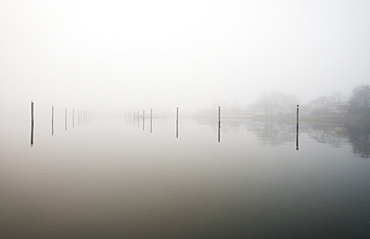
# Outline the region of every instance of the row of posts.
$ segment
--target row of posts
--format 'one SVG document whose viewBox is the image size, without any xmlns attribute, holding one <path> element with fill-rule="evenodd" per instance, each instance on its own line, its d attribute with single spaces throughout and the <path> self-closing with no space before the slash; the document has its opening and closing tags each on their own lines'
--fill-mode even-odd
<svg viewBox="0 0 370 239">
<path fill-rule="evenodd" d="M 138 110 L 136 115 L 136 111 L 131 111 L 126 113 L 126 123 L 131 124 L 131 122 L 134 126 L 136 125 L 136 121 L 138 122 L 137 125 L 139 129 L 140 125 L 140 110 L 139 112 Z M 221 135 L 221 129 L 220 131 L 221 125 L 221 108 L 219 105 L 218 110 L 218 142 L 220 142 L 221 138 L 220 133 Z M 179 136 L 179 107 L 177 107 L 176 110 L 176 138 L 180 137 Z M 153 111 L 151 107 L 150 112 L 150 133 L 152 133 L 153 123 Z M 145 128 L 145 110 L 143 110 L 142 113 L 143 131 Z"/>
<path fill-rule="evenodd" d="M 78 110 L 78 125 L 88 122 L 90 117 L 90 112 L 86 111 Z M 34 141 L 34 103 L 35 102 L 31 101 L 31 138 L 30 143 L 32 148 Z M 299 105 L 297 105 L 296 112 L 296 150 L 299 150 Z M 221 140 L 221 108 L 222 107 L 218 106 L 218 142 L 222 141 Z M 176 111 L 176 139 L 179 135 L 179 109 L 177 106 Z M 54 134 L 54 106 L 52 106 L 52 117 L 51 115 L 52 120 L 51 125 L 52 123 L 52 137 Z M 153 112 L 150 108 L 150 133 L 152 133 Z M 72 113 L 72 127 L 74 127 L 75 119 L 75 111 L 73 108 Z M 65 130 L 67 130 L 67 107 L 65 110 Z M 126 117 L 127 121 L 131 124 L 131 112 L 129 112 Z M 145 128 L 145 110 L 143 110 L 143 131 Z M 139 127 L 140 111 L 137 112 L 138 127 Z M 133 124 L 135 125 L 136 116 L 135 118 L 135 112 L 133 112 Z"/>
<path fill-rule="evenodd" d="M 81 125 L 88 122 L 91 118 L 91 113 L 88 111 L 78 110 L 77 113 L 77 125 Z M 31 146 L 32 147 L 34 143 L 34 136 L 35 116 L 35 110 L 34 103 L 35 102 L 31 101 L 31 138 L 30 142 Z M 54 133 L 54 124 L 55 114 L 54 105 L 52 105 L 51 112 L 51 134 L 53 137 Z M 64 121 L 64 127 L 66 131 L 67 129 L 68 117 L 67 113 L 68 114 L 67 108 L 65 108 L 64 115 L 65 120 Z M 75 125 L 75 111 L 73 108 L 72 113 L 72 126 L 74 129 Z"/>
<path fill-rule="evenodd" d="M 296 108 L 296 150 L 299 150 L 299 105 L 297 105 Z M 218 142 L 222 141 L 221 140 L 221 108 L 222 107 L 218 106 L 218 125 L 217 123 L 218 131 Z M 180 137 L 179 136 L 179 109 L 177 106 L 176 111 L 176 138 Z M 152 109 L 150 109 L 150 131 L 152 134 Z M 126 119 L 131 125 L 131 113 L 130 111 L 127 115 Z M 145 110 L 143 110 L 143 129 L 144 131 L 145 121 Z M 137 112 L 138 127 L 139 127 L 140 111 Z M 135 121 L 136 117 L 135 114 L 135 110 L 133 113 L 133 123 L 135 126 Z"/>
<path fill-rule="evenodd" d="M 136 115 L 136 111 L 131 111 L 126 113 L 126 123 L 130 124 L 132 123 L 135 127 L 136 123 L 136 119 L 138 123 L 137 122 L 138 129 L 140 126 L 140 110 L 138 110 Z M 152 117 L 153 119 L 152 109 L 150 109 L 150 133 L 152 133 Z M 144 129 L 145 131 L 145 110 L 142 111 L 143 131 Z"/>
</svg>

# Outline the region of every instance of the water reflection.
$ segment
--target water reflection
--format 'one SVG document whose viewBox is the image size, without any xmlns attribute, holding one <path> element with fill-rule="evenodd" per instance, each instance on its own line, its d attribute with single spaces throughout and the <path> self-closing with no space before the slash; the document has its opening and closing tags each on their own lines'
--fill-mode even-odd
<svg viewBox="0 0 370 239">
<path fill-rule="evenodd" d="M 370 157 L 370 143 L 369 139 L 370 131 L 370 126 L 364 126 L 343 125 L 327 124 L 303 124 L 300 131 L 308 135 L 317 142 L 339 148 L 349 143 L 352 147 L 352 152 L 358 156 L 366 158 Z M 275 146 L 283 144 L 287 142 L 291 142 L 293 139 L 294 126 L 292 125 L 273 122 L 255 123 L 251 123 L 249 127 L 249 131 L 255 133 L 264 145 Z M 298 148 L 298 129 L 296 132 L 296 144 Z"/>
<path fill-rule="evenodd" d="M 296 139 L 296 147 L 298 143 L 297 140 L 297 134 L 295 125 L 291 124 L 278 123 L 274 122 L 250 122 L 247 127 L 248 131 L 254 133 L 260 141 L 264 146 L 276 146 L 281 145 L 287 142 L 294 142 Z"/>
<path fill-rule="evenodd" d="M 365 158 L 369 158 L 370 156 L 370 140 L 369 142 L 370 127 L 368 126 L 353 126 L 347 125 L 349 126 L 346 126 L 348 138 L 352 146 L 353 153 L 358 155 L 361 157 Z"/>
<path fill-rule="evenodd" d="M 316 237 L 342 238 L 339 236 L 368 238 L 368 223 L 369 213 L 363 209 L 368 205 L 369 167 L 367 160 L 352 161 L 349 143 L 353 144 L 353 152 L 368 158 L 368 127 L 309 124 L 303 123 L 299 125 L 299 139 L 304 146 L 297 154 L 294 148 L 297 138 L 296 123 L 254 122 L 222 118 L 222 144 L 215 141 L 220 128 L 216 117 L 202 121 L 206 126 L 188 119 L 181 119 L 182 134 L 179 140 L 174 139 L 174 119 L 156 118 L 154 122 L 156 129 L 150 136 L 135 127 L 104 119 L 95 121 L 93 127 L 81 127 L 77 130 L 69 130 L 65 137 L 56 137 L 50 140 L 50 117 L 43 121 L 38 119 L 37 137 L 37 148 L 21 150 L 17 147 L 1 147 L 9 159 L 3 158 L 2 174 L 4 179 L 0 191 L 4 197 L 0 206 L 3 210 L 2 221 L 10 221 L 6 226 L 8 235 L 37 238 L 74 238 L 76 230 L 86 232 L 79 237 L 120 238 L 149 238 L 154 234 L 161 238 L 174 238 L 181 233 L 191 231 L 183 238 L 201 238 L 209 232 L 215 232 L 208 237 L 239 237 L 232 232 L 241 232 L 240 238 L 268 238 L 275 234 L 280 238 L 301 238 L 300 232 L 314 231 Z M 29 117 L 22 131 L 22 141 L 26 130 L 28 142 Z M 141 235 L 142 230 L 133 230 L 149 225 L 146 236 Z M 55 126 L 64 129 L 63 120 L 57 121 Z M 26 230 L 16 230 L 10 225 L 18 225 Z M 53 228 L 37 227 L 49 223 Z M 199 233 L 195 235 L 189 228 L 196 228 Z M 344 148 L 334 150 L 329 144 Z M 279 146 L 266 148 L 260 144 Z"/>
<path fill-rule="evenodd" d="M 299 124 L 297 121 L 296 128 L 296 150 L 299 150 Z"/>
<path fill-rule="evenodd" d="M 346 126 L 335 125 L 325 124 L 310 124 L 310 128 L 307 132 L 309 136 L 317 142 L 330 145 L 333 147 L 340 147 L 347 142 L 348 142 L 348 135 L 347 131 Z"/>
<path fill-rule="evenodd" d="M 32 120 L 31 128 L 31 132 L 30 145 L 32 148 L 34 141 L 34 125 Z"/>
<path fill-rule="evenodd" d="M 353 154 L 365 158 L 370 158 L 370 142 L 369 138 L 370 132 L 370 126 L 352 125 L 325 124 L 319 123 L 303 123 L 297 124 L 272 121 L 261 122 L 255 121 L 246 121 L 225 119 L 223 122 L 223 133 L 229 133 L 238 134 L 243 131 L 243 128 L 257 136 L 259 143 L 264 146 L 274 147 L 289 143 L 295 144 L 297 150 L 299 150 L 299 134 L 305 134 L 315 141 L 322 144 L 327 144 L 332 147 L 339 148 L 349 144 L 351 145 Z M 214 124 L 214 120 L 204 119 L 197 119 L 198 123 L 202 125 L 210 125 Z M 220 135 L 220 124 L 218 128 L 212 128 L 218 131 L 218 138 Z"/>
<path fill-rule="evenodd" d="M 340 125 L 322 125 L 316 124 L 311 126 L 311 130 L 308 134 L 316 141 L 320 143 L 328 144 L 334 147 L 340 147 L 344 144 L 350 143 L 352 147 L 352 152 L 357 155 L 361 157 L 366 158 L 370 157 L 370 140 L 369 142 L 370 126 Z"/>
</svg>

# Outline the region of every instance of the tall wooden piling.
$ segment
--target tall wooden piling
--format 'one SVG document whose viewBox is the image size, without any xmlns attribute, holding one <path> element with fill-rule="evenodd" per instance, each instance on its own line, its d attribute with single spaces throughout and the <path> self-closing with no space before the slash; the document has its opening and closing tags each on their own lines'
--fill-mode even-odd
<svg viewBox="0 0 370 239">
<path fill-rule="evenodd" d="M 221 110 L 219 105 L 218 110 L 218 142 L 220 142 L 220 136 L 221 122 Z"/>
<path fill-rule="evenodd" d="M 75 119 L 74 121 L 75 110 L 73 109 L 72 121 L 73 129 L 74 127 L 74 123 Z"/>
<path fill-rule="evenodd" d="M 178 138 L 178 119 L 179 113 L 179 109 L 177 106 L 176 115 L 176 138 Z"/>
<path fill-rule="evenodd" d="M 31 133 L 30 144 L 32 148 L 34 141 L 34 103 L 35 102 L 31 101 Z"/>
<path fill-rule="evenodd" d="M 35 102 L 31 101 L 31 126 L 34 127 L 34 103 Z"/>
<path fill-rule="evenodd" d="M 296 114 L 296 150 L 299 150 L 299 105 L 297 105 Z"/>
<path fill-rule="evenodd" d="M 52 128 L 51 126 L 52 130 L 51 128 L 52 133 L 52 137 L 54 133 L 54 106 L 52 106 L 51 122 L 51 124 Z"/>
<path fill-rule="evenodd" d="M 150 116 L 150 133 L 152 133 L 152 109 L 151 107 Z"/>
</svg>

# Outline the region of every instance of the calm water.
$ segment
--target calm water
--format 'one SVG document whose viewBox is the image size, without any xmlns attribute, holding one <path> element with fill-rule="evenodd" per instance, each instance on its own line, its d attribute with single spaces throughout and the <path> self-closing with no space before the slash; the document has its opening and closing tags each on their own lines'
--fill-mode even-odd
<svg viewBox="0 0 370 239">
<path fill-rule="evenodd" d="M 370 149 L 369 128 L 332 125 L 300 125 L 299 140 L 299 150 L 296 150 L 296 136 L 295 125 L 276 123 L 231 121 L 223 120 L 218 143 L 217 121 L 186 119 L 179 119 L 179 135 L 177 139 L 175 118 L 153 119 L 153 132 L 150 133 L 149 119 L 145 121 L 145 126 L 127 123 L 125 119 L 112 119 L 98 120 L 73 127 L 70 121 L 65 131 L 63 119 L 56 119 L 53 137 L 49 120 L 35 120 L 34 143 L 30 148 L 30 122 L 26 120 L 10 120 L 1 126 L 0 150 L 1 154 L 0 183 L 0 238 L 370 238 Z"/>
</svg>

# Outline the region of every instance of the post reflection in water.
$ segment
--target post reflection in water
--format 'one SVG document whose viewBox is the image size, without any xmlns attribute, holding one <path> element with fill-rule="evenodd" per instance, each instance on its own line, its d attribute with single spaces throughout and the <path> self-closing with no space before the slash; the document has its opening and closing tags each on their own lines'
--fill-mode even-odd
<svg viewBox="0 0 370 239">
<path fill-rule="evenodd" d="M 32 148 L 34 141 L 34 126 L 32 122 L 31 127 L 31 135 L 30 144 Z"/>
<path fill-rule="evenodd" d="M 299 127 L 297 123 L 296 136 L 296 150 L 299 150 L 299 134 L 298 127 Z"/>
</svg>

